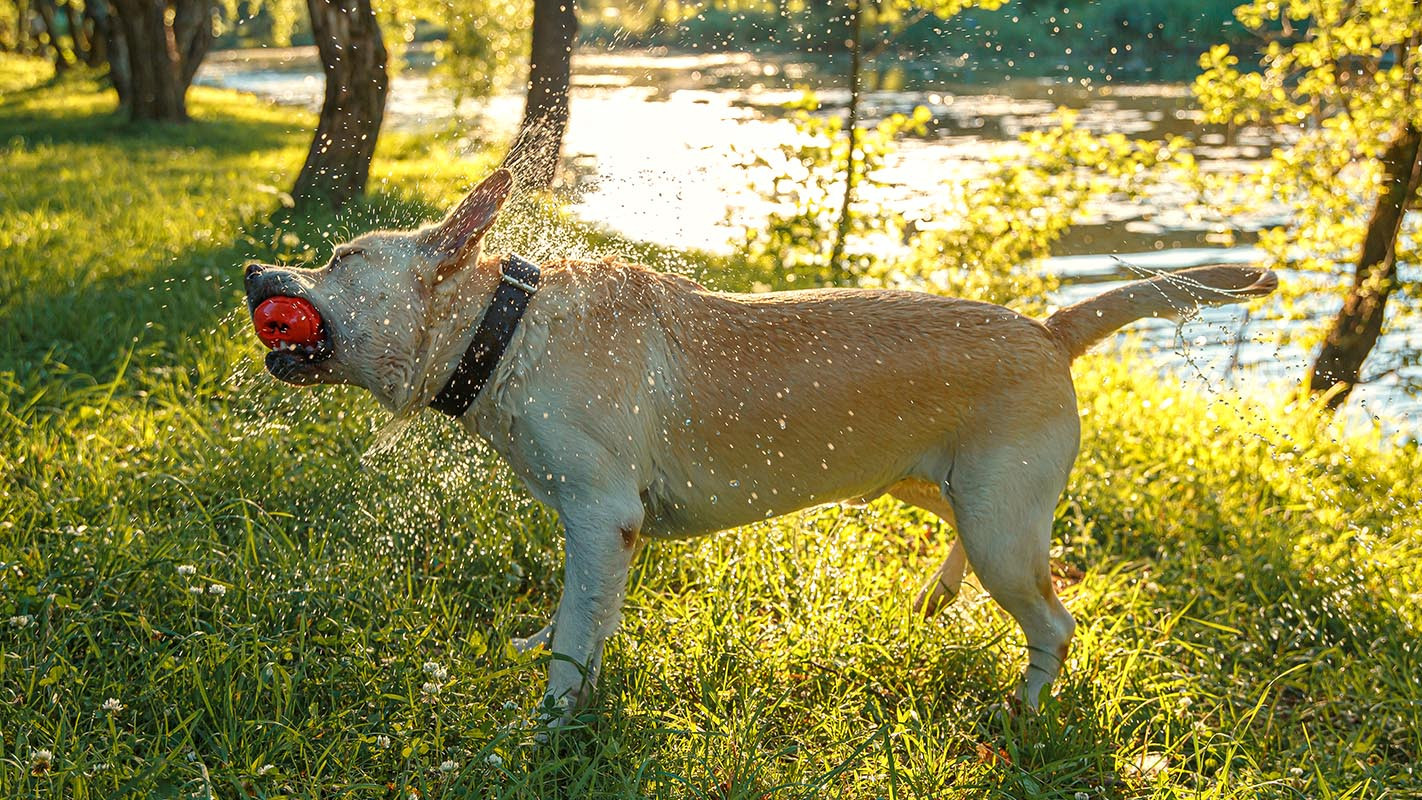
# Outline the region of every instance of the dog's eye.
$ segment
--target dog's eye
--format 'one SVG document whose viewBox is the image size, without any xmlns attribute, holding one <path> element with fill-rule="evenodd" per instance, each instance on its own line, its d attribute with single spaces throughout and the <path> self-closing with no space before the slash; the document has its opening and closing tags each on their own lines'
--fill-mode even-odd
<svg viewBox="0 0 1422 800">
<path fill-rule="evenodd" d="M 333 269 L 352 256 L 365 254 L 364 249 L 352 249 L 334 256 L 327 267 Z"/>
</svg>

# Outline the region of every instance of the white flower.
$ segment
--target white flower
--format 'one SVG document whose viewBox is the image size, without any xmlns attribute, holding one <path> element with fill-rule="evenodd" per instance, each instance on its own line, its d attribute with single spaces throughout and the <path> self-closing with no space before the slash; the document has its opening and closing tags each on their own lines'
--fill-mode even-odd
<svg viewBox="0 0 1422 800">
<path fill-rule="evenodd" d="M 503 763 L 502 757 L 497 753 L 490 753 L 485 757 L 484 762 L 488 765 L 494 767 L 500 767 Z"/>
<path fill-rule="evenodd" d="M 443 682 L 448 676 L 448 670 L 442 666 L 435 662 L 426 662 L 422 667 L 424 674 L 437 681 Z"/>
<path fill-rule="evenodd" d="M 504 702 L 502 709 L 505 711 L 515 711 L 519 709 L 519 705 L 515 702 L 511 700 Z"/>
<path fill-rule="evenodd" d="M 1193 704 L 1193 700 L 1188 696 L 1184 696 L 1179 699 L 1178 703 L 1178 707 L 1183 710 L 1189 708 Z"/>
<path fill-rule="evenodd" d="M 1089 800 L 1090 796 L 1088 792 L 1083 791 L 1079 791 L 1074 794 L 1074 800 Z"/>
<path fill-rule="evenodd" d="M 123 710 L 124 706 L 117 698 L 111 697 L 105 700 L 101 707 L 103 711 L 110 713 L 116 713 Z"/>
<path fill-rule="evenodd" d="M 256 774 L 259 776 L 263 776 L 275 770 L 275 765 L 268 763 L 259 768 Z"/>
<path fill-rule="evenodd" d="M 178 574 L 184 576 L 193 576 L 196 572 L 196 566 L 189 564 L 184 564 L 177 567 Z"/>
<path fill-rule="evenodd" d="M 457 762 L 453 760 L 446 760 L 440 764 L 439 768 L 441 772 L 449 773 L 457 770 L 459 766 Z"/>
<path fill-rule="evenodd" d="M 443 687 L 442 684 L 436 681 L 430 681 L 423 684 L 421 688 L 422 693 L 433 696 L 439 694 Z"/>
<path fill-rule="evenodd" d="M 389 736 L 382 734 L 375 737 L 375 744 L 382 749 L 388 749 L 391 745 L 391 740 Z"/>
<path fill-rule="evenodd" d="M 227 592 L 227 587 L 220 584 L 214 583 L 209 585 L 207 590 L 209 594 L 220 597 Z"/>
<path fill-rule="evenodd" d="M 9 624 L 15 627 L 23 628 L 27 627 L 33 623 L 35 617 L 27 614 L 25 615 L 10 616 L 9 620 Z"/>
<path fill-rule="evenodd" d="M 187 588 L 190 593 L 201 595 L 204 591 L 203 587 L 199 585 L 200 586 L 191 586 Z"/>
<path fill-rule="evenodd" d="M 53 753 L 47 749 L 37 749 L 32 750 L 30 767 L 32 775 L 40 776 L 50 771 L 53 765 Z"/>
</svg>

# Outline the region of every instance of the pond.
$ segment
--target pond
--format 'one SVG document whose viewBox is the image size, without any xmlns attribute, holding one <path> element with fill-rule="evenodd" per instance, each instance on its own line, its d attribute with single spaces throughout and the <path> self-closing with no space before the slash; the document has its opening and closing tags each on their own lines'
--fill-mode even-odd
<svg viewBox="0 0 1422 800">
<path fill-rule="evenodd" d="M 727 253 L 741 228 L 763 221 L 771 209 L 749 184 L 740 163 L 755 155 L 773 153 L 794 131 L 780 108 L 810 86 L 832 110 L 848 100 L 835 65 L 745 54 L 579 53 L 574 60 L 574 87 L 564 155 L 573 168 L 572 209 L 579 217 L 643 241 Z M 986 171 L 992 158 L 1014 153 L 1019 133 L 1052 127 L 1058 107 L 1075 109 L 1082 128 L 1146 138 L 1195 133 L 1206 169 L 1241 174 L 1258 166 L 1276 140 L 1266 131 L 1203 132 L 1186 85 L 1130 85 L 1031 80 L 969 85 L 941 78 L 929 67 L 899 64 L 869 76 L 864 112 L 871 119 L 925 104 L 935 116 L 928 136 L 906 140 L 884 169 L 880 200 L 912 217 L 932 218 L 936 188 Z M 1234 246 L 1209 223 L 1182 210 L 1188 197 L 1182 187 L 1164 186 L 1138 202 L 1097 204 L 1039 267 L 1063 278 L 1057 302 L 1069 303 L 1133 276 L 1127 265 L 1166 270 L 1211 263 L 1246 263 L 1262 257 L 1250 244 L 1256 231 L 1286 218 L 1279 207 L 1232 220 Z M 1284 398 L 1307 371 L 1311 355 L 1300 348 L 1256 341 L 1249 335 L 1267 325 L 1313 326 L 1336 310 L 1338 300 L 1323 296 L 1306 305 L 1304 319 L 1285 322 L 1263 315 L 1248 321 L 1240 309 L 1214 309 L 1182 327 L 1153 320 L 1132 327 L 1140 346 L 1164 369 L 1198 392 L 1235 382 L 1259 397 Z M 487 138 L 511 138 L 522 113 L 523 97 L 514 89 L 487 100 L 458 103 L 430 78 L 427 53 L 414 49 L 393 78 L 385 124 L 388 129 L 439 129 L 461 121 Z M 313 48 L 216 52 L 204 64 L 198 82 L 256 93 L 281 103 L 319 109 L 324 84 Z M 1404 391 L 1405 370 L 1359 387 L 1350 398 L 1347 419 L 1355 429 L 1378 423 L 1385 435 L 1416 437 L 1422 430 L 1422 402 Z M 1391 331 L 1381 340 L 1373 362 L 1422 344 L 1422 330 Z"/>
</svg>

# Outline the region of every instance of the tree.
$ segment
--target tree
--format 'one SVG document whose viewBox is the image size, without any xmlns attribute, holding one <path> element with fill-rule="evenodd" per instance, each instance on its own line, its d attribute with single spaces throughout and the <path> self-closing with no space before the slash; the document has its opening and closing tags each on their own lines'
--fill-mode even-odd
<svg viewBox="0 0 1422 800">
<path fill-rule="evenodd" d="M 55 69 L 56 73 L 62 73 L 68 70 L 72 65 L 68 54 L 61 44 L 57 19 L 57 9 L 54 0 L 37 0 L 35 8 L 42 22 L 48 42 L 53 52 Z"/>
<path fill-rule="evenodd" d="M 849 29 L 844 44 L 850 58 L 848 74 L 849 96 L 844 127 L 848 140 L 845 150 L 844 183 L 839 214 L 828 260 L 828 270 L 842 279 L 854 272 L 845 262 L 846 243 L 851 231 L 856 188 L 865 176 L 863 152 L 860 141 L 860 108 L 862 96 L 862 31 L 867 15 L 871 25 L 883 26 L 891 30 L 900 30 L 930 14 L 945 20 L 974 5 L 989 10 L 1001 7 L 1003 0 L 870 0 L 847 0 L 847 7 L 842 19 Z M 871 58 L 879 54 L 892 39 L 885 38 L 879 49 L 869 54 Z"/>
<path fill-rule="evenodd" d="M 844 188 L 840 213 L 829 259 L 829 267 L 832 272 L 842 272 L 844 250 L 850 227 L 855 187 L 862 177 L 858 166 L 860 155 L 858 121 L 861 96 L 861 41 L 862 15 L 859 0 L 849 0 L 848 15 L 849 36 L 846 43 L 851 59 L 849 75 L 849 99 L 845 129 L 848 135 Z"/>
<path fill-rule="evenodd" d="M 298 204 L 322 201 L 337 209 L 364 192 L 384 110 L 388 86 L 387 63 L 388 56 L 370 0 L 307 0 L 315 42 L 319 50 L 326 81 L 325 95 L 316 133 L 292 193 Z"/>
<path fill-rule="evenodd" d="M 557 176 L 563 141 L 569 117 L 569 94 L 571 74 L 571 57 L 578 30 L 576 0 L 533 0 L 527 92 L 524 116 L 509 159 L 529 185 L 543 189 L 551 188 Z"/>
<path fill-rule="evenodd" d="M 86 63 L 92 68 L 108 63 L 110 43 L 113 37 L 112 21 L 108 3 L 100 0 L 84 3 L 81 25 L 86 33 Z"/>
<path fill-rule="evenodd" d="M 1308 379 L 1308 388 L 1331 409 L 1341 406 L 1354 386 L 1366 380 L 1362 369 L 1390 317 L 1388 302 L 1401 286 L 1397 264 L 1417 227 L 1405 212 L 1416 205 L 1422 158 L 1418 143 L 1422 122 L 1422 5 L 1384 0 L 1256 0 L 1235 9 L 1242 25 L 1266 39 L 1259 71 L 1242 70 L 1227 46 L 1217 46 L 1200 59 L 1204 71 L 1194 87 L 1208 121 L 1233 125 L 1258 124 L 1289 127 L 1300 132 L 1294 142 L 1276 149 L 1256 188 L 1265 199 L 1285 200 L 1294 209 L 1291 223 L 1264 233 L 1260 243 L 1281 265 L 1331 271 L 1351 261 L 1352 275 L 1341 308 L 1325 334 Z"/>
<path fill-rule="evenodd" d="M 120 100 L 134 121 L 184 122 L 188 119 L 186 93 L 213 40 L 212 0 L 110 0 L 114 13 L 113 23 L 116 36 L 109 49 L 111 76 Z"/>
</svg>

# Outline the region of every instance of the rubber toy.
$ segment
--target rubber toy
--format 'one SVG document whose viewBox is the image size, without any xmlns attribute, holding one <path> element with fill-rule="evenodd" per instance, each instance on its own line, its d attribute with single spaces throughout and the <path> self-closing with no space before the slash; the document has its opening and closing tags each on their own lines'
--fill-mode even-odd
<svg viewBox="0 0 1422 800">
<path fill-rule="evenodd" d="M 253 320 L 259 339 L 270 349 L 286 348 L 292 345 L 315 347 L 322 341 L 323 335 L 320 315 L 309 301 L 302 298 L 286 296 L 275 296 L 262 301 L 253 312 Z"/>
</svg>

